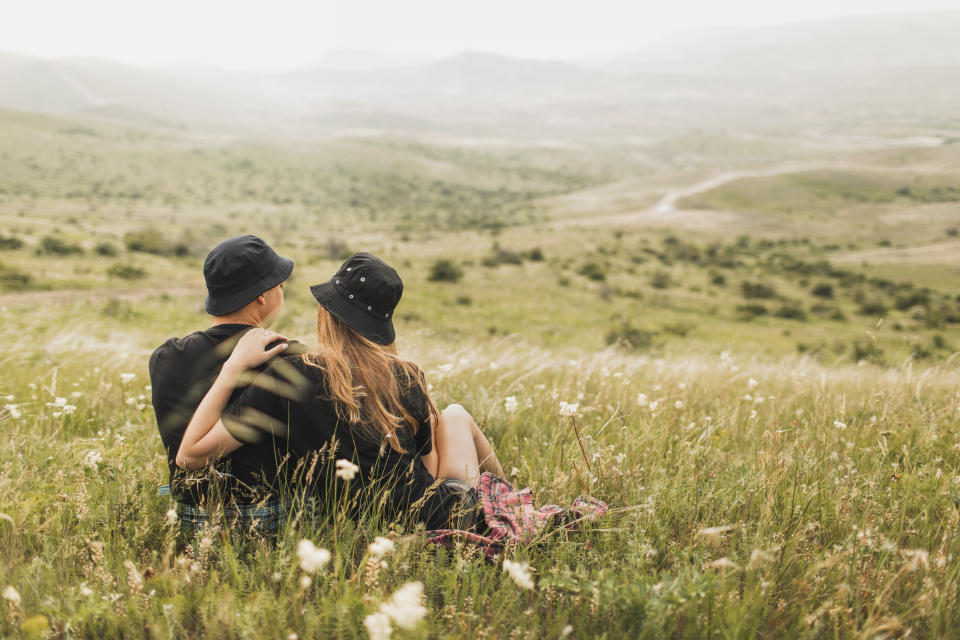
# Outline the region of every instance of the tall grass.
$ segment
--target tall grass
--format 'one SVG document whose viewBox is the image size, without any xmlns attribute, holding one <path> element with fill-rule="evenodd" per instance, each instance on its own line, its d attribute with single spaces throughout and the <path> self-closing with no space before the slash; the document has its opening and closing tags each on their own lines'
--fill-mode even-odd
<svg viewBox="0 0 960 640">
<path fill-rule="evenodd" d="M 368 637 L 362 621 L 398 588 L 412 580 L 424 583 L 428 617 L 411 631 L 395 629 L 397 638 L 575 638 L 948 637 L 960 624 L 958 426 L 959 371 L 951 363 L 931 368 L 830 367 L 799 357 L 774 360 L 735 354 L 692 353 L 659 359 L 611 350 L 593 353 L 539 349 L 509 338 L 465 345 L 416 339 L 404 349 L 424 366 L 437 404 L 459 402 L 468 408 L 487 432 L 514 483 L 532 487 L 539 501 L 564 504 L 584 491 L 608 501 L 612 513 L 578 533 L 550 530 L 535 545 L 508 551 L 508 558 L 531 563 L 535 590 L 520 589 L 496 562 L 486 561 L 472 548 L 428 549 L 416 531 L 402 538 L 383 566 L 372 560 L 366 548 L 386 527 L 302 518 L 288 524 L 273 543 L 226 529 L 181 545 L 165 515 L 171 504 L 155 490 L 165 479 L 165 464 L 148 399 L 144 352 L 156 339 L 150 328 L 85 348 L 82 337 L 37 333 L 18 343 L 11 327 L 2 336 L 10 348 L 1 356 L 3 404 L 17 407 L 0 411 L 0 586 L 14 586 L 21 601 L 0 603 L 0 634 L 4 637 L 165 637 L 260 638 Z M 304 538 L 332 551 L 332 561 L 306 584 L 294 548 Z M 558 415 L 560 401 L 580 404 L 577 418 Z"/>
</svg>

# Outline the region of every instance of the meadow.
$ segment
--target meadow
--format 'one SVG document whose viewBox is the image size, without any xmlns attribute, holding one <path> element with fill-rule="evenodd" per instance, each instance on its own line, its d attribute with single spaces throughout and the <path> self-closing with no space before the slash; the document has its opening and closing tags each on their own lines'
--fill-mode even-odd
<svg viewBox="0 0 960 640">
<path fill-rule="evenodd" d="M 871 139 L 824 150 L 794 132 L 764 132 L 760 139 L 704 133 L 609 146 L 471 144 L 432 137 L 345 137 L 317 143 L 224 139 L 181 131 L 2 111 L 0 166 L 0 304 L 2 308 L 0 496 L 0 634 L 4 637 L 368 638 L 364 620 L 407 583 L 422 582 L 426 615 L 410 629 L 394 628 L 395 638 L 844 638 L 951 637 L 959 624 L 960 372 L 956 360 L 959 318 L 957 134 L 944 128 L 939 146 L 902 146 L 898 132 L 871 131 Z M 368 546 L 389 531 L 364 524 L 292 521 L 273 544 L 227 530 L 178 546 L 168 498 L 156 495 L 167 476 L 150 402 L 146 357 L 164 339 L 206 326 L 200 265 L 211 244 L 241 231 L 259 234 L 297 262 L 277 329 L 311 344 L 315 308 L 306 286 L 327 278 L 350 251 L 371 250 L 397 266 L 407 287 L 396 317 L 401 352 L 422 364 L 437 404 L 462 403 L 486 430 L 514 484 L 532 487 L 538 503 L 568 504 L 582 492 L 604 499 L 612 511 L 575 533 L 552 529 L 533 545 L 508 551 L 506 560 L 529 564 L 532 590 L 471 548 L 433 549 L 414 531 L 378 562 Z M 307 576 L 296 547 L 304 539 L 331 551 L 330 564 Z M 735 175 L 700 189 L 690 187 L 724 171 Z M 579 404 L 576 417 L 560 415 L 560 402 Z M 658 212 L 657 202 L 674 193 L 676 208 Z"/>
</svg>

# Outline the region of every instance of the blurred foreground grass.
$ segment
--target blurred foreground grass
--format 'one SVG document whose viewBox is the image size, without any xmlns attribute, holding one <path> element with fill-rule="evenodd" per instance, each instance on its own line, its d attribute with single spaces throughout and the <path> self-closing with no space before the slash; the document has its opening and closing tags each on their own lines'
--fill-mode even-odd
<svg viewBox="0 0 960 640">
<path fill-rule="evenodd" d="M 412 630 L 394 630 L 397 638 L 533 638 L 642 637 L 948 637 L 960 625 L 958 399 L 960 375 L 950 363 L 929 367 L 828 366 L 803 357 L 769 358 L 726 353 L 678 352 L 661 357 L 571 348 L 550 350 L 506 337 L 459 343 L 416 335 L 401 345 L 424 366 L 438 403 L 462 402 L 487 430 L 514 482 L 532 487 L 539 502 L 567 503 L 584 490 L 609 502 L 611 514 L 576 534 L 552 532 L 539 545 L 507 554 L 534 567 L 535 590 L 521 590 L 502 569 L 467 549 L 429 550 L 416 538 L 399 544 L 382 569 L 371 569 L 365 547 L 383 530 L 290 526 L 274 546 L 232 535 L 199 540 L 178 554 L 165 514 L 170 504 L 155 491 L 166 475 L 146 388 L 145 353 L 170 331 L 146 324 L 119 331 L 102 318 L 43 331 L 27 322 L 3 326 L 1 442 L 0 461 L 0 585 L 16 589 L 0 607 L 0 636 L 35 637 L 366 638 L 362 620 L 404 583 L 424 583 L 428 618 Z M 304 537 L 333 552 L 332 562 L 304 586 L 294 548 Z M 581 456 L 570 419 L 557 414 L 560 401 L 580 403 L 578 424 L 588 459 Z"/>
</svg>

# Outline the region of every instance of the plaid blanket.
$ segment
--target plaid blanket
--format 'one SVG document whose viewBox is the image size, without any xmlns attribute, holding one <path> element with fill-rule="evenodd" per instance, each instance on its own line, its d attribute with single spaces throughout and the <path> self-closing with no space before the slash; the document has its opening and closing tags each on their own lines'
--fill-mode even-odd
<svg viewBox="0 0 960 640">
<path fill-rule="evenodd" d="M 205 507 L 176 502 L 175 507 L 181 529 L 186 535 L 193 535 L 204 531 L 212 524 L 220 524 L 252 531 L 262 534 L 272 534 L 278 531 L 287 513 L 287 505 L 275 498 L 255 504 L 243 504 L 229 503 L 209 510 Z"/>
<path fill-rule="evenodd" d="M 444 529 L 426 531 L 427 543 L 448 546 L 457 542 L 465 542 L 477 545 L 482 549 L 486 557 L 490 558 L 503 552 L 506 546 L 532 542 L 552 523 L 568 530 L 576 530 L 583 521 L 599 518 L 607 512 L 608 508 L 604 502 L 589 496 L 578 496 L 568 509 L 555 505 L 547 505 L 536 510 L 529 488 L 517 490 L 508 482 L 486 471 L 481 475 L 477 490 L 486 525 L 489 530 L 481 534 L 472 531 Z"/>
</svg>

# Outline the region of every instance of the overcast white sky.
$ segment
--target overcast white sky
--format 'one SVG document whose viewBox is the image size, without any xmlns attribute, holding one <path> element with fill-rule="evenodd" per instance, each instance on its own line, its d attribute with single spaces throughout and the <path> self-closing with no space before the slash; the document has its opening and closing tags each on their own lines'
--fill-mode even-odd
<svg viewBox="0 0 960 640">
<path fill-rule="evenodd" d="M 717 27 L 750 26 L 851 14 L 948 9 L 960 10 L 960 0 L 489 0 L 466 2 L 455 0 L 173 0 L 143 2 L 139 0 L 0 0 L 0 50 L 44 56 L 93 56 L 144 65 L 196 62 L 238 69 L 279 69 L 308 65 L 332 50 L 350 49 L 413 54 L 446 55 L 469 49 L 525 57 L 563 59 L 632 51 L 671 33 Z"/>
</svg>

